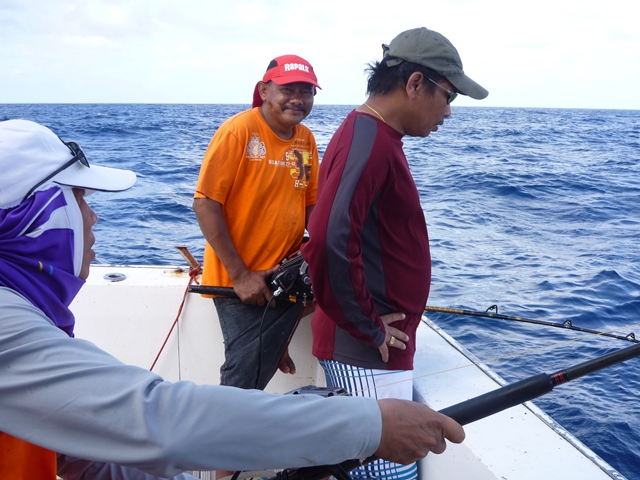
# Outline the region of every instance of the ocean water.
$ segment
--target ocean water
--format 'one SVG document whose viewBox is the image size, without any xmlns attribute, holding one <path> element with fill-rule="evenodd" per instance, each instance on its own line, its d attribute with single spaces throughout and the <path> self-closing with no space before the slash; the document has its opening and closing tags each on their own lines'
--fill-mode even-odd
<svg viewBox="0 0 640 480">
<path fill-rule="evenodd" d="M 431 237 L 433 276 L 429 305 L 481 310 L 497 304 L 502 314 L 559 322 L 569 319 L 577 326 L 622 334 L 640 331 L 640 111 L 453 107 L 452 115 L 440 130 L 425 139 L 405 138 L 405 150 L 420 194 Z M 95 194 L 88 200 L 101 218 L 95 228 L 97 263 L 145 265 L 184 265 L 174 245 L 187 244 L 198 260 L 202 258 L 204 243 L 190 205 L 202 158 L 211 136 L 222 121 L 248 105 L 33 104 L 27 105 L 0 105 L 0 119 L 25 118 L 48 125 L 65 140 L 75 140 L 83 147 L 91 162 L 132 169 L 138 173 L 138 183 L 130 191 L 118 194 Z M 640 479 L 640 359 L 634 359 L 563 385 L 534 402 L 629 479 Z M 433 313 L 429 316 L 510 382 L 542 372 L 550 373 L 627 346 L 629 342 L 559 329 L 492 319 Z M 338 125 L 353 106 L 316 106 L 305 123 L 315 132 L 321 154 Z"/>
</svg>

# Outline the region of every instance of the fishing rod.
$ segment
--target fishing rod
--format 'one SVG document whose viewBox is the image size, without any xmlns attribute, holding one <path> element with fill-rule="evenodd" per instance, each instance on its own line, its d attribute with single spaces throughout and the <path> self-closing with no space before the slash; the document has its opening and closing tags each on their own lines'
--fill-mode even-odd
<svg viewBox="0 0 640 480">
<path fill-rule="evenodd" d="M 573 325 L 572 321 L 568 319 L 561 323 L 520 317 L 516 316 L 511 316 L 499 314 L 497 305 L 491 305 L 485 312 L 470 310 L 431 306 L 424 307 L 426 312 L 446 313 L 460 315 L 474 316 L 521 322 L 566 329 L 587 333 L 628 341 L 635 343 L 640 343 L 640 340 L 637 340 L 633 332 L 626 335 L 619 335 L 612 333 L 606 332 L 580 327 Z M 488 313 L 491 309 L 495 309 L 497 313 Z"/>
<path fill-rule="evenodd" d="M 500 388 L 440 410 L 439 412 L 455 420 L 461 425 L 466 425 L 517 405 L 534 399 L 550 392 L 554 387 L 597 371 L 631 359 L 640 356 L 640 344 L 636 344 L 558 371 L 552 374 L 541 373 L 504 386 Z M 336 465 L 306 467 L 285 470 L 268 480 L 319 480 L 332 475 L 338 480 L 350 480 L 349 471 L 372 462 L 378 458 L 374 454 L 361 461 L 357 459 L 349 460 Z"/>
</svg>

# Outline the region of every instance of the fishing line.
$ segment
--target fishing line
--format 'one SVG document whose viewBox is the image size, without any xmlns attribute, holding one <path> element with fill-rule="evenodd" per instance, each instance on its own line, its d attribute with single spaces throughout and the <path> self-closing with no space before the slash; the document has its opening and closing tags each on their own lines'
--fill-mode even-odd
<svg viewBox="0 0 640 480">
<path fill-rule="evenodd" d="M 183 295 L 183 297 L 175 319 L 171 326 L 169 331 L 152 364 L 149 370 L 152 372 L 163 351 L 174 329 L 177 325 L 186 302 L 188 293 L 190 292 L 189 288 L 192 286 L 192 282 L 198 282 L 197 277 L 200 273 L 201 264 L 197 264 L 196 267 L 190 269 L 189 274 L 189 281 Z M 179 379 L 181 379 L 181 371 L 180 341 L 177 342 L 178 353 L 178 371 Z M 177 335 L 179 339 L 179 330 L 177 330 Z"/>
<path fill-rule="evenodd" d="M 261 376 L 261 372 L 262 356 L 263 355 L 262 348 L 263 326 L 265 317 L 268 310 L 272 301 L 276 300 L 276 295 L 273 295 L 268 301 L 266 305 L 260 322 L 258 338 L 258 352 L 257 377 L 255 387 L 257 390 Z"/>
</svg>

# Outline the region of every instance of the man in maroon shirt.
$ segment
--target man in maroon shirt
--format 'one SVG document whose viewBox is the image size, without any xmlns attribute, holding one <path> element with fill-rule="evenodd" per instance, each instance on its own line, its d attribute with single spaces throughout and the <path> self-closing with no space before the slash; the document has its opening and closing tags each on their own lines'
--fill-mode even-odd
<svg viewBox="0 0 640 480">
<path fill-rule="evenodd" d="M 345 388 L 353 394 L 375 396 L 411 397 L 415 333 L 427 302 L 431 277 L 431 262 L 427 229 L 418 193 L 402 148 L 404 135 L 424 137 L 437 130 L 451 114 L 450 104 L 459 93 L 477 99 L 486 98 L 488 92 L 464 74 L 458 53 L 451 43 L 439 33 L 423 28 L 404 31 L 383 48 L 383 60 L 369 66 L 368 100 L 348 115 L 329 143 L 321 164 L 317 204 L 308 224 L 310 240 L 303 248 L 303 254 L 308 263 L 316 302 L 313 320 L 313 353 L 324 367 L 328 384 Z M 402 467 L 395 464 L 371 465 L 369 476 L 392 478 L 417 477 L 416 466 Z M 366 478 L 368 472 L 355 473 Z"/>
</svg>

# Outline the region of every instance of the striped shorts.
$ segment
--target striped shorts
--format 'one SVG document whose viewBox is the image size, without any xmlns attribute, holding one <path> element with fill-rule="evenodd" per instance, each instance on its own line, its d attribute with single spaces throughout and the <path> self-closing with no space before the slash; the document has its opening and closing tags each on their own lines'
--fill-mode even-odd
<svg viewBox="0 0 640 480">
<path fill-rule="evenodd" d="M 413 389 L 412 370 L 379 370 L 357 367 L 331 360 L 318 359 L 325 372 L 327 387 L 342 387 L 353 396 L 366 396 L 378 399 L 393 398 L 412 400 Z M 377 460 L 354 470 L 350 474 L 354 480 L 388 479 L 393 480 L 417 480 L 418 475 L 416 462 L 410 465 L 403 465 L 381 460 Z"/>
</svg>

